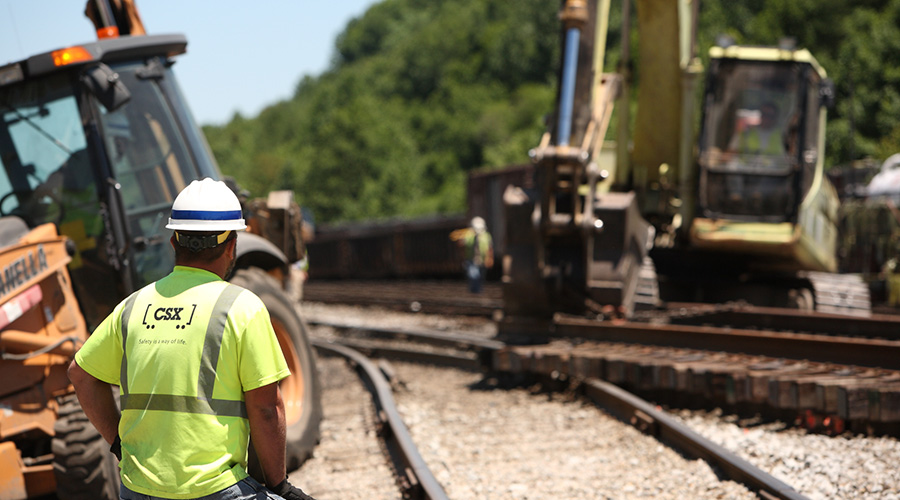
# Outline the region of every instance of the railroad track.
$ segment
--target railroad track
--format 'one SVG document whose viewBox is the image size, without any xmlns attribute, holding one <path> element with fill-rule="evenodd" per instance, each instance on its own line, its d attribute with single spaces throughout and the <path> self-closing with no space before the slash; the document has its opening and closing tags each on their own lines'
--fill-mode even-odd
<svg viewBox="0 0 900 500">
<path fill-rule="evenodd" d="M 289 476 L 292 482 L 320 500 L 329 499 L 361 500 L 371 498 L 402 498 L 395 471 L 385 458 L 384 449 L 378 436 L 378 424 L 371 399 L 361 379 L 351 365 L 342 357 L 319 355 L 317 365 L 322 385 L 323 420 L 320 425 L 321 439 L 313 454 L 299 470 L 290 472 Z"/>
<path fill-rule="evenodd" d="M 341 498 L 354 498 L 362 493 L 361 498 L 398 498 L 414 500 L 448 500 L 447 495 L 422 458 L 406 427 L 393 399 L 390 381 L 386 377 L 383 368 L 358 351 L 341 344 L 319 340 L 311 340 L 321 356 L 342 357 L 350 367 L 354 368 L 365 391 L 357 390 L 351 393 L 356 397 L 327 401 L 325 419 L 340 430 L 353 428 L 368 435 L 372 430 L 378 439 L 377 447 L 369 440 L 362 450 L 358 446 L 342 447 L 334 443 L 325 444 L 329 448 L 316 452 L 337 455 L 326 457 L 346 464 L 360 464 L 365 470 L 348 475 L 347 481 L 334 481 L 326 485 L 311 484 L 306 488 L 320 495 L 337 496 Z M 306 477 L 316 477 L 316 471 L 306 471 L 297 475 L 297 484 L 309 485 Z M 376 453 L 388 458 L 391 481 L 386 480 L 387 470 L 377 458 L 373 459 Z M 337 368 L 331 363 L 326 383 L 333 383 Z M 342 385 L 348 382 L 346 376 L 336 375 Z M 359 484 L 360 477 L 367 478 L 364 486 Z M 363 414 L 363 424 L 359 425 L 359 416 Z"/>
<path fill-rule="evenodd" d="M 691 303 L 668 303 L 664 309 L 638 312 L 630 321 L 640 323 L 664 323 L 682 325 L 701 325 L 772 331 L 807 333 L 823 335 L 846 336 L 900 341 L 900 314 L 875 314 L 865 317 L 789 309 L 751 306 L 743 303 L 711 304 Z M 465 281 L 455 280 L 427 281 L 348 280 L 310 281 L 304 285 L 304 301 L 379 307 L 392 310 L 430 314 L 445 314 L 500 318 L 502 309 L 502 293 L 499 282 L 487 282 L 482 294 L 469 294 Z"/>
<path fill-rule="evenodd" d="M 596 377 L 673 406 L 721 407 L 739 413 L 760 413 L 770 418 L 799 422 L 811 430 L 835 433 L 851 430 L 862 433 L 900 435 L 900 366 L 897 362 L 900 342 L 893 340 L 692 325 L 648 324 L 619 321 L 594 321 L 558 315 L 551 325 L 542 325 L 543 337 L 536 335 L 533 322 L 524 323 L 532 334 L 518 335 L 515 320 L 501 326 L 502 336 L 528 345 L 511 346 L 497 353 L 492 363 L 495 369 L 577 379 Z"/>
<path fill-rule="evenodd" d="M 390 383 L 376 364 L 364 355 L 348 347 L 337 344 L 318 341 L 313 341 L 313 345 L 318 349 L 340 355 L 348 359 L 357 369 L 372 397 L 380 427 L 379 435 L 392 461 L 404 498 L 427 500 L 447 500 L 446 494 L 421 456 L 394 402 Z"/>
<path fill-rule="evenodd" d="M 689 429 L 649 403 L 605 381 L 595 378 L 587 378 L 579 381 L 579 391 L 614 415 L 687 454 L 707 461 L 729 479 L 739 482 L 764 497 L 794 499 L 805 498 L 788 485 Z M 447 365 L 471 367 L 491 363 L 510 348 L 499 341 L 430 330 L 376 328 L 360 325 L 319 321 L 310 321 L 311 326 L 326 327 L 343 333 L 338 341 L 373 355 Z M 335 344 L 334 339 L 331 344 L 316 341 L 317 348 Z M 344 347 L 337 350 L 348 350 Z"/>
<path fill-rule="evenodd" d="M 346 304 L 366 306 L 377 306 L 393 310 L 434 314 L 447 314 L 481 316 L 490 317 L 498 310 L 502 308 L 502 295 L 499 283 L 493 282 L 486 283 L 481 294 L 473 294 L 469 292 L 465 281 L 459 280 L 425 281 L 353 280 L 310 280 L 305 283 L 303 292 L 305 301 L 320 302 L 330 304 Z"/>
<path fill-rule="evenodd" d="M 516 343 L 542 344 L 553 338 L 575 338 L 589 341 L 578 349 L 563 348 L 564 355 L 552 351 L 555 347 L 521 347 L 505 369 L 542 370 L 531 365 L 566 364 L 543 370 L 580 377 L 595 376 L 654 397 L 659 392 L 674 405 L 699 399 L 709 404 L 760 412 L 771 418 L 801 419 L 810 430 L 838 433 L 846 429 L 900 435 L 900 350 L 900 316 L 879 314 L 863 317 L 783 309 L 754 307 L 741 304 L 669 304 L 665 310 L 640 311 L 632 321 L 594 321 L 559 316 L 552 322 L 540 323 L 528 318 L 517 324 L 514 318 L 499 321 L 501 331 Z M 347 286 L 346 282 L 332 282 L 334 294 L 338 289 L 357 298 L 334 299 L 354 303 L 371 303 L 359 297 L 378 297 L 379 304 L 394 303 L 393 309 L 424 312 L 463 313 L 499 317 L 499 287 L 474 299 L 464 288 L 464 282 L 372 282 Z M 610 354 L 604 357 L 588 351 L 603 344 Z M 533 362 L 533 358 L 565 357 L 560 361 Z M 483 302 L 481 309 L 472 308 L 473 300 Z M 460 300 L 469 304 L 460 309 Z"/>
<path fill-rule="evenodd" d="M 739 304 L 671 304 L 669 309 L 642 312 L 632 321 L 612 320 L 602 321 L 559 315 L 544 324 L 530 319 L 506 318 L 499 322 L 500 338 L 516 345 L 497 353 L 491 369 L 580 378 L 600 378 L 672 405 L 717 406 L 740 412 L 759 412 L 769 418 L 801 422 L 810 430 L 834 433 L 848 430 L 900 436 L 900 316 L 874 315 L 864 318 L 814 312 L 755 307 Z M 440 289 L 434 282 L 429 287 Z"/>
<path fill-rule="evenodd" d="M 725 326 L 744 329 L 801 332 L 828 335 L 857 337 L 890 340 L 900 340 L 900 315 L 890 314 L 872 314 L 865 317 L 791 309 L 751 306 L 739 303 L 718 304 L 670 303 L 666 310 L 639 314 L 635 321 L 664 322 L 672 324 Z"/>
<path fill-rule="evenodd" d="M 329 304 L 343 304 L 381 307 L 397 311 L 494 317 L 503 309 L 503 297 L 499 282 L 487 282 L 481 294 L 470 294 L 463 280 L 414 281 L 382 280 L 314 280 L 304 283 L 304 300 Z M 720 326 L 839 335 L 858 336 L 896 340 L 900 339 L 900 314 L 875 313 L 867 317 L 768 307 L 751 306 L 744 303 L 710 304 L 684 303 L 668 303 L 663 310 L 639 311 L 632 320 L 638 322 L 666 322 L 676 324 L 710 324 Z"/>
</svg>

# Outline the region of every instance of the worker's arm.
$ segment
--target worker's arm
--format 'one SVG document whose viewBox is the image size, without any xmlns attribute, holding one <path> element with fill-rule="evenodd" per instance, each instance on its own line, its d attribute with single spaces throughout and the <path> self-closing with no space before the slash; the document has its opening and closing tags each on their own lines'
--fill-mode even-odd
<svg viewBox="0 0 900 500">
<path fill-rule="evenodd" d="M 108 443 L 112 444 L 117 436 L 120 414 L 115 401 L 111 385 L 96 378 L 84 370 L 73 359 L 68 370 L 68 376 L 74 387 L 80 403 L 86 415 L 90 421 Z"/>
<path fill-rule="evenodd" d="M 283 401 L 278 383 L 273 383 L 244 393 L 250 426 L 251 438 L 261 466 L 267 488 L 278 494 L 287 500 L 315 500 L 299 489 L 290 484 L 287 478 L 285 463 L 285 443 L 286 427 Z"/>
<path fill-rule="evenodd" d="M 249 420 L 251 438 L 262 468 L 266 484 L 270 486 L 277 485 L 286 477 L 285 460 L 285 441 L 286 429 L 284 407 L 283 401 L 278 383 L 273 383 L 244 393 L 246 406 Z"/>
</svg>

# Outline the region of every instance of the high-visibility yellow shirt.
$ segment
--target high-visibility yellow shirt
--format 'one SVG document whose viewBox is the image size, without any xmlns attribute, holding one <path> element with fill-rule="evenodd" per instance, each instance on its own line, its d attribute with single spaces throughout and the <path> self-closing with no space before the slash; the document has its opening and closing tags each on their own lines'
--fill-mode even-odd
<svg viewBox="0 0 900 500">
<path fill-rule="evenodd" d="M 769 130 L 765 134 L 757 127 L 753 127 L 741 133 L 740 140 L 739 151 L 742 153 L 765 154 L 770 155 L 779 155 L 784 153 L 784 146 L 782 142 L 782 132 L 778 129 Z"/>
<path fill-rule="evenodd" d="M 278 381 L 288 376 L 290 372 L 272 328 L 269 314 L 261 300 L 253 293 L 224 281 L 214 274 L 200 269 L 178 266 L 168 276 L 136 292 L 120 304 L 101 324 L 76 354 L 76 363 L 91 375 L 121 388 L 122 414 L 118 429 L 122 444 L 121 478 L 125 486 L 137 493 L 175 499 L 205 496 L 226 488 L 247 477 L 249 427 L 243 393 Z"/>
<path fill-rule="evenodd" d="M 464 234 L 465 248 L 465 257 L 467 260 L 474 261 L 479 265 L 483 263 L 493 244 L 491 234 L 485 230 L 479 234 L 474 229 L 468 228 Z"/>
</svg>

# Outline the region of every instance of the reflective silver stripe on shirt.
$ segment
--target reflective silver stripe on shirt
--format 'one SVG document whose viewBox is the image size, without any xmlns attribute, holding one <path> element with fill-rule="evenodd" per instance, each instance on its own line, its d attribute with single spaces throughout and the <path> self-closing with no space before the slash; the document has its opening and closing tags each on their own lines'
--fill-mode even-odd
<svg viewBox="0 0 900 500">
<path fill-rule="evenodd" d="M 125 348 L 127 339 L 128 329 L 128 324 L 134 304 L 139 292 L 135 292 L 127 298 L 123 306 L 121 318 L 122 322 L 121 328 L 122 338 L 122 346 L 123 350 L 120 377 L 120 392 L 123 399 L 128 393 L 127 360 L 127 352 Z"/>
<path fill-rule="evenodd" d="M 210 399 L 209 401 L 191 396 L 184 396 L 160 394 L 129 394 L 127 398 L 123 397 L 122 410 L 157 410 L 187 413 L 248 418 L 244 401 Z"/>
<path fill-rule="evenodd" d="M 233 285 L 228 285 L 220 295 L 213 309 L 208 326 L 204 343 L 198 380 L 197 398 L 211 400 L 216 377 L 216 366 L 218 362 L 220 350 L 229 311 L 237 297 L 244 289 Z"/>
<path fill-rule="evenodd" d="M 229 284 L 221 291 L 212 311 L 205 336 L 198 378 L 198 397 L 190 396 L 159 394 L 141 394 L 127 393 L 123 384 L 122 397 L 122 410 L 157 410 L 248 418 L 244 401 L 212 399 L 216 376 L 216 367 L 227 322 L 228 313 L 243 288 Z M 123 355 L 123 380 L 127 368 L 126 359 Z M 134 300 L 128 307 L 129 316 Z M 125 333 L 123 328 L 123 344 L 124 346 Z"/>
</svg>

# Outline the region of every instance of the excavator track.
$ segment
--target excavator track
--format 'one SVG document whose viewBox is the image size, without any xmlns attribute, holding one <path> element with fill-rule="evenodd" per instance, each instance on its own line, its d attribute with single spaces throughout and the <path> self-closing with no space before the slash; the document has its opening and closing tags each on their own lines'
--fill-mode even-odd
<svg viewBox="0 0 900 500">
<path fill-rule="evenodd" d="M 658 308 L 660 304 L 660 298 L 657 273 L 652 258 L 645 257 L 639 270 L 638 279 L 635 290 L 634 305 L 634 310 L 645 310 Z"/>
<path fill-rule="evenodd" d="M 809 280 L 814 294 L 815 310 L 819 312 L 842 314 L 858 316 L 868 316 L 871 312 L 871 300 L 868 286 L 863 280 L 861 276 L 856 274 L 841 274 L 821 272 L 805 272 L 804 277 Z"/>
</svg>

